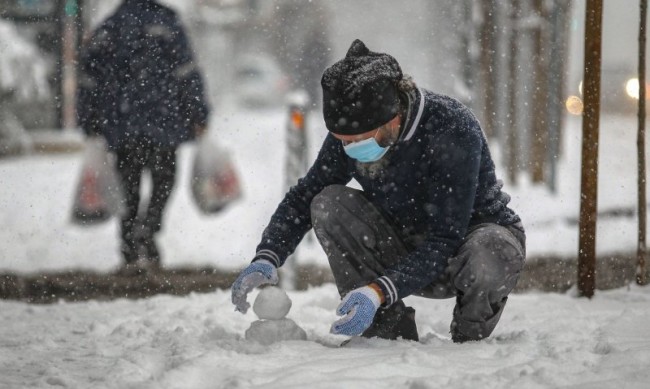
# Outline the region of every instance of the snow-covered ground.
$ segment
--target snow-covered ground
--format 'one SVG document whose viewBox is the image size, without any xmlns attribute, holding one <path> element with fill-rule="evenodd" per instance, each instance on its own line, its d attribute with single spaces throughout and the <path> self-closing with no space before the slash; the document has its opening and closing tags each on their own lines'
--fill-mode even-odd
<svg viewBox="0 0 650 389">
<path fill-rule="evenodd" d="M 591 301 L 569 295 L 530 293 L 513 295 L 493 336 L 486 341 L 459 345 L 452 343 L 447 333 L 454 301 L 408 298 L 407 303 L 414 305 L 421 339 L 419 343 L 404 341 L 365 340 L 342 348 L 337 347 L 346 338 L 328 334 L 338 302 L 336 287 L 328 285 L 301 292 L 289 292 L 294 304 L 288 316 L 307 332 L 307 341 L 287 341 L 264 346 L 244 339 L 244 332 L 256 318 L 250 310 L 245 316 L 233 311 L 227 291 L 183 297 L 160 296 L 140 301 L 120 300 L 112 302 L 67 303 L 43 306 L 0 301 L 0 387 L 137 388 L 448 388 L 607 388 L 646 389 L 650 380 L 650 289 L 635 287 L 598 293 Z"/>
<path fill-rule="evenodd" d="M 0 388 L 30 387 L 167 388 L 320 388 L 365 387 L 388 388 L 557 388 L 647 388 L 650 381 L 650 289 L 637 287 L 598 292 L 593 300 L 580 299 L 568 294 L 527 293 L 512 295 L 498 328 L 486 342 L 454 345 L 447 335 L 454 300 L 435 301 L 408 297 L 407 302 L 416 307 L 421 342 L 370 340 L 342 348 L 337 347 L 345 338 L 328 334 L 339 298 L 333 284 L 290 294 L 294 305 L 288 316 L 307 332 L 307 341 L 292 341 L 263 346 L 244 339 L 244 332 L 256 318 L 252 312 L 242 315 L 233 311 L 228 291 L 182 297 L 161 296 L 137 301 L 66 303 L 42 306 L 0 300 Z M 213 120 L 210 133 L 228 147 L 238 165 L 245 197 L 219 215 L 205 216 L 199 213 L 189 197 L 188 172 L 194 145 L 181 148 L 178 185 L 172 197 L 160 241 L 166 266 L 209 265 L 232 269 L 249 262 L 263 228 L 283 193 L 284 111 L 252 112 L 222 110 Z M 70 224 L 71 198 L 81 164 L 79 154 L 33 155 L 0 160 L 0 267 L 1 271 L 31 272 L 77 268 L 110 271 L 119 267 L 116 221 L 86 228 Z M 512 206 L 521 214 L 527 228 L 530 257 L 552 253 L 573 257 L 577 249 L 577 226 L 569 221 L 578 214 L 580 122 L 572 119 L 567 125 L 558 194 L 524 183 L 519 188 L 505 187 L 513 196 Z M 635 207 L 635 127 L 633 118 L 608 117 L 602 120 L 601 142 L 600 209 Z M 599 222 L 598 252 L 634 251 L 635 218 L 618 218 Z M 307 244 L 301 247 L 296 260 L 326 264 L 320 248 Z M 313 156 L 325 133 L 320 120 L 312 119 L 310 142 Z"/>
</svg>

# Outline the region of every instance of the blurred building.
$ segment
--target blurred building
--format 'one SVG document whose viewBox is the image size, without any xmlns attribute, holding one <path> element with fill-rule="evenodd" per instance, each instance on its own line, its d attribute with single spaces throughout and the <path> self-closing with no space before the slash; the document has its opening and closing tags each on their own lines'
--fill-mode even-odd
<svg viewBox="0 0 650 389">
<path fill-rule="evenodd" d="M 468 0 L 449 2 L 422 0 L 397 1 L 388 0 L 159 0 L 177 10 L 188 28 L 200 65 L 205 71 L 208 94 L 215 105 L 243 102 L 254 107 L 283 104 L 286 91 L 298 88 L 306 90 L 317 104 L 320 99 L 319 80 L 324 68 L 342 57 L 353 40 L 359 37 L 373 50 L 387 52 L 396 57 L 406 73 L 412 75 L 418 84 L 458 98 L 475 109 L 480 118 L 489 116 L 490 112 L 483 112 L 486 86 L 479 83 L 480 67 L 490 66 L 479 62 L 478 51 L 485 38 L 480 26 L 486 20 L 475 7 L 493 3 Z M 0 16 L 5 22 L 13 24 L 21 36 L 37 48 L 47 66 L 47 79 L 51 96 L 17 104 L 39 109 L 28 110 L 16 108 L 16 116 L 26 128 L 45 128 L 71 126 L 70 93 L 74 93 L 74 75 L 75 53 L 87 33 L 111 13 L 122 0 L 0 0 Z M 603 53 L 603 99 L 609 99 L 602 108 L 629 107 L 630 100 L 624 84 L 636 71 L 636 29 L 638 25 L 638 7 L 609 0 L 605 2 Z M 579 95 L 578 87 L 581 77 L 584 0 L 573 1 L 569 33 L 569 75 L 566 81 L 566 97 L 571 94 Z M 530 94 L 528 77 L 534 72 L 530 54 L 533 37 L 523 35 L 519 48 L 521 76 L 520 98 L 522 106 L 526 105 L 522 94 Z M 523 25 L 535 20 L 525 13 L 533 11 L 534 0 L 519 0 L 524 16 L 519 22 Z M 488 48 L 506 59 L 513 53 L 504 45 Z M 508 115 L 502 101 L 498 115 Z M 507 77 L 499 81 L 505 85 L 513 84 Z M 517 127 L 525 127 L 526 120 L 518 122 Z M 496 71 L 501 73 L 503 66 L 496 66 Z M 499 27 L 498 34 L 506 31 Z"/>
<path fill-rule="evenodd" d="M 187 25 L 200 64 L 205 70 L 208 92 L 213 103 L 218 105 L 240 100 L 255 101 L 255 88 L 259 94 L 259 105 L 283 103 L 285 94 L 292 89 L 304 89 L 315 103 L 320 103 L 320 76 L 326 67 L 344 55 L 350 43 L 356 38 L 363 39 L 373 50 L 390 52 L 398 58 L 408 72 L 423 84 L 451 94 L 458 74 L 457 47 L 452 38 L 461 25 L 453 22 L 454 8 L 423 0 L 414 0 L 407 3 L 386 0 L 349 2 L 343 0 L 321 1 L 279 0 L 160 0 L 176 10 Z M 17 25 L 24 37 L 35 44 L 49 64 L 48 78 L 53 90 L 49 103 L 40 103 L 39 117 L 22 117 L 27 128 L 72 126 L 70 108 L 65 105 L 74 99 L 69 95 L 74 89 L 74 73 L 70 71 L 76 60 L 75 55 L 85 36 L 113 11 L 121 0 L 5 0 L 0 3 L 0 16 Z"/>
</svg>

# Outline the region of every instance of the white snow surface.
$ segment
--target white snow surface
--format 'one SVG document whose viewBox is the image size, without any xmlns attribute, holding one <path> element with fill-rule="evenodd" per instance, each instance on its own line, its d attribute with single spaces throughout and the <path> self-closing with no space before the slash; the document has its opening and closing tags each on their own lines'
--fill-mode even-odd
<svg viewBox="0 0 650 389">
<path fill-rule="evenodd" d="M 0 302 L 0 387 L 143 388 L 445 388 L 647 388 L 650 381 L 650 289 L 635 287 L 598 293 L 591 301 L 567 294 L 528 293 L 512 295 L 495 333 L 485 341 L 458 345 L 451 342 L 447 333 L 454 301 L 407 298 L 406 302 L 414 306 L 421 339 L 419 343 L 404 341 L 364 340 L 345 347 L 338 347 L 346 338 L 328 333 L 338 301 L 336 288 L 331 284 L 301 292 L 289 292 L 295 306 L 289 316 L 307 332 L 307 341 L 284 341 L 265 346 L 243 338 L 244 332 L 255 319 L 252 313 L 244 315 L 233 311 L 228 290 L 182 297 L 160 296 L 138 301 L 122 300 L 109 302 L 67 303 L 42 306 L 6 301 Z"/>
<path fill-rule="evenodd" d="M 484 342 L 453 345 L 448 332 L 454 300 L 405 299 L 414 308 L 422 342 L 367 340 L 338 348 L 345 337 L 328 334 L 340 298 L 333 284 L 288 294 L 294 304 L 287 317 L 306 331 L 307 341 L 279 341 L 266 346 L 244 338 L 245 331 L 257 319 L 251 310 L 245 315 L 233 311 L 229 290 L 181 297 L 161 296 L 140 300 L 34 305 L 0 300 L 0 388 L 32 387 L 157 388 L 354 388 L 449 388 L 647 388 L 650 376 L 650 289 L 633 286 L 611 291 L 598 291 L 592 300 L 576 298 L 572 292 L 565 294 L 524 293 L 512 295 L 494 334 Z M 188 144 L 180 149 L 178 184 L 170 202 L 160 242 L 164 266 L 210 265 L 230 269 L 242 267 L 251 260 L 261 233 L 284 192 L 284 112 L 229 111 L 222 107 L 211 123 L 210 134 L 227 146 L 236 160 L 245 196 L 219 215 L 202 216 L 190 201 L 188 170 L 195 146 Z M 81 153 L 54 155 L 30 155 L 0 160 L 0 270 L 27 273 L 74 268 L 113 272 L 120 265 L 116 220 L 86 228 L 70 224 L 71 198 L 79 171 Z M 505 190 L 513 196 L 512 206 L 522 217 L 528 232 L 528 256 L 551 254 L 574 256 L 577 250 L 577 225 L 570 220 L 578 215 L 579 187 L 580 121 L 570 120 L 565 131 L 558 193 L 524 182 L 518 187 L 506 185 Z M 635 118 L 605 117 L 601 121 L 600 209 L 635 208 Z M 598 221 L 598 253 L 635 251 L 635 217 L 622 217 Z M 293 260 L 327 265 L 323 252 L 313 241 L 302 244 Z M 312 158 L 325 134 L 319 115 L 310 119 L 310 151 Z"/>
</svg>

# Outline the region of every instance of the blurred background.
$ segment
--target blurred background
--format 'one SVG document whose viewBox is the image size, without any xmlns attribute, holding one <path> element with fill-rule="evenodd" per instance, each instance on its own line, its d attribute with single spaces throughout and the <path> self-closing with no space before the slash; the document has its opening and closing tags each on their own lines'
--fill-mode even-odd
<svg viewBox="0 0 650 389">
<path fill-rule="evenodd" d="M 553 187 L 556 174 L 552 155 L 560 153 L 559 138 L 566 114 L 580 115 L 582 107 L 581 93 L 584 29 L 584 1 L 496 0 L 429 1 L 315 0 L 161 0 L 177 11 L 185 22 L 207 81 L 210 98 L 215 107 L 233 104 L 249 108 L 265 108 L 285 104 L 285 95 L 295 89 L 305 90 L 316 109 L 320 101 L 319 81 L 323 70 L 342 56 L 353 39 L 360 38 L 373 50 L 391 53 L 420 85 L 458 98 L 473 109 L 483 124 L 486 134 L 501 145 L 510 181 L 516 182 L 519 172 L 525 171 L 534 182 L 546 182 Z M 0 5 L 0 102 L 0 153 L 16 152 L 27 146 L 29 131 L 75 128 L 74 99 L 78 53 L 89 33 L 119 5 L 120 0 L 1 0 Z M 602 90 L 602 111 L 626 114 L 635 114 L 638 84 L 636 80 L 638 8 L 635 2 L 606 0 L 604 11 Z"/>
</svg>

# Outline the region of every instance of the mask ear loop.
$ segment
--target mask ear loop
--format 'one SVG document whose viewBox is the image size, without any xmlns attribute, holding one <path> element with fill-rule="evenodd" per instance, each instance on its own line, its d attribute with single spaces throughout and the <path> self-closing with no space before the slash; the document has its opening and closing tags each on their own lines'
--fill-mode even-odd
<svg viewBox="0 0 650 389">
<path fill-rule="evenodd" d="M 375 135 L 373 137 L 374 140 L 379 144 L 379 143 L 376 138 L 376 137 L 379 133 L 380 130 L 383 129 L 384 126 L 380 126 L 382 127 L 377 128 Z"/>
<path fill-rule="evenodd" d="M 387 124 L 391 122 L 395 119 L 395 117 L 399 116 L 400 115 L 396 115 L 394 118 L 385 125 L 382 126 L 378 128 L 374 136 L 373 137 L 377 143 L 380 147 L 388 147 L 392 146 L 395 142 L 391 142 L 390 144 L 383 146 L 376 138 L 377 134 L 383 129 L 385 129 L 387 128 Z"/>
</svg>

